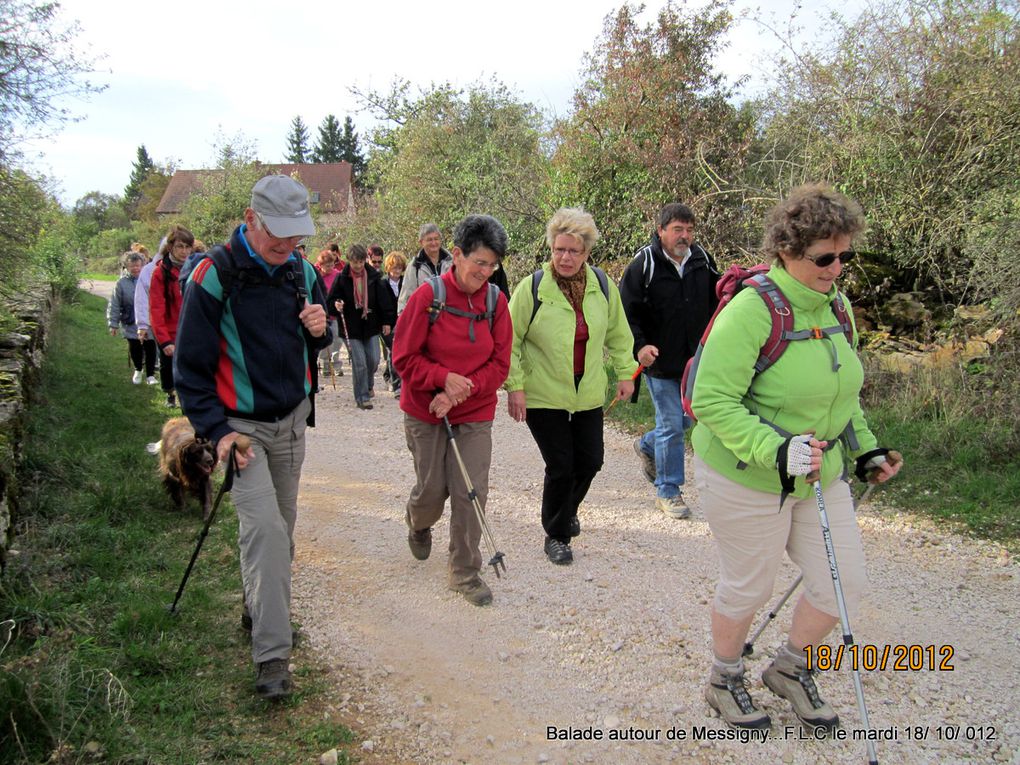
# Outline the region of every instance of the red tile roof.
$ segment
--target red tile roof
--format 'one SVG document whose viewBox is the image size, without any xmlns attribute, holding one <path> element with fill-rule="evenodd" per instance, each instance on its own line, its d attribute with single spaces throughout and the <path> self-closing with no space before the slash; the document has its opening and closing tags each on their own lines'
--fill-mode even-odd
<svg viewBox="0 0 1020 765">
<path fill-rule="evenodd" d="M 310 190 L 313 203 L 318 203 L 320 213 L 344 212 L 352 200 L 351 183 L 351 165 L 347 162 L 333 163 L 319 163 L 262 165 L 263 175 L 276 174 L 292 175 L 296 173 L 300 180 Z M 175 214 L 181 211 L 186 200 L 200 189 L 205 180 L 221 175 L 224 171 L 217 169 L 179 170 L 174 173 L 157 207 L 156 214 Z"/>
</svg>

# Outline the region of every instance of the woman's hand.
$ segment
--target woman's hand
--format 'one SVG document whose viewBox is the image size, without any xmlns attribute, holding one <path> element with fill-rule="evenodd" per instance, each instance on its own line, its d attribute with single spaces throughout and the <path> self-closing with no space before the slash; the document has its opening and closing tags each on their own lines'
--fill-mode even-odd
<svg viewBox="0 0 1020 765">
<path fill-rule="evenodd" d="M 450 398 L 445 392 L 438 392 L 429 404 L 429 412 L 441 419 L 447 415 L 454 406 L 454 402 Z"/>
<path fill-rule="evenodd" d="M 902 455 L 896 451 L 891 451 L 884 457 L 875 460 L 878 464 L 868 470 L 868 482 L 873 484 L 886 482 L 897 474 L 902 466 L 903 462 Z"/>
<path fill-rule="evenodd" d="M 508 414 L 517 422 L 523 422 L 526 418 L 526 393 L 522 390 L 517 390 L 508 392 Z"/>
<path fill-rule="evenodd" d="M 164 355 L 171 357 L 173 356 L 175 349 L 175 344 L 168 344 L 161 349 Z"/>
<path fill-rule="evenodd" d="M 111 336 L 116 337 L 118 332 L 118 330 L 116 327 L 112 327 L 111 326 L 110 331 Z"/>
<path fill-rule="evenodd" d="M 634 382 L 631 378 L 627 380 L 622 380 L 617 382 L 617 387 L 616 400 L 622 400 L 630 398 L 633 394 L 634 390 Z"/>
<path fill-rule="evenodd" d="M 473 385 L 472 381 L 466 377 L 453 372 L 448 372 L 444 386 L 444 391 L 451 400 L 454 405 L 460 404 L 467 399 L 471 392 Z"/>
</svg>

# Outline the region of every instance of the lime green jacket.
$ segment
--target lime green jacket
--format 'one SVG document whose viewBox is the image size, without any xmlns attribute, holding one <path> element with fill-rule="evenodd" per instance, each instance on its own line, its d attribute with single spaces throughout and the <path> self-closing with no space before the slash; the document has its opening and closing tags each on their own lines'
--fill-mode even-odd
<svg viewBox="0 0 1020 765">
<path fill-rule="evenodd" d="M 602 293 L 595 273 L 586 264 L 587 280 L 582 309 L 589 332 L 583 377 L 575 391 L 573 367 L 573 351 L 576 322 L 575 312 L 551 275 L 551 264 L 546 263 L 537 294 L 541 305 L 533 321 L 532 274 L 528 275 L 515 287 L 509 305 L 514 331 L 510 372 L 504 387 L 509 391 L 524 390 L 528 408 L 558 409 L 573 412 L 590 410 L 604 405 L 609 382 L 604 363 L 604 348 L 608 355 L 617 380 L 628 380 L 638 367 L 632 355 L 633 338 L 616 285 L 608 280 L 609 299 Z"/>
<path fill-rule="evenodd" d="M 758 376 L 753 376 L 753 367 L 773 325 L 764 301 L 752 289 L 743 289 L 718 316 L 703 352 L 692 396 L 692 408 L 698 420 L 691 438 L 695 452 L 714 470 L 748 488 L 778 494 L 782 491 L 776 463 L 778 449 L 786 439 L 758 418 L 762 418 L 793 434 L 815 433 L 819 440 L 834 441 L 850 422 L 860 447 L 849 453 L 843 442 L 825 452 L 822 469 L 823 486 L 842 475 L 845 461 L 875 448 L 876 440 L 867 425 L 859 401 L 864 372 L 855 350 L 841 332 L 828 338 L 791 341 L 777 362 Z M 798 282 L 783 269 L 774 265 L 767 274 L 779 287 L 794 311 L 794 330 L 816 327 L 831 327 L 838 324 L 830 305 L 837 288 L 824 295 Z M 811 486 L 798 476 L 794 496 L 807 497 Z"/>
</svg>

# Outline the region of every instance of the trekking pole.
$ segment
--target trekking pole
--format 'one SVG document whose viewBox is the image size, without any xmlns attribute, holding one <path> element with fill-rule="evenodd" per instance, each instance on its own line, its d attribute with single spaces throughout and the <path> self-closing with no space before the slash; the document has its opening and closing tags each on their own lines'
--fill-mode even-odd
<svg viewBox="0 0 1020 765">
<path fill-rule="evenodd" d="M 620 399 L 615 397 L 613 400 L 604 411 L 603 414 L 606 415 L 613 409 L 616 404 Z M 630 378 L 631 382 L 632 381 L 636 380 L 639 375 L 641 374 L 644 369 L 644 365 L 639 365 L 636 371 Z"/>
<path fill-rule="evenodd" d="M 820 478 L 812 483 L 817 503 L 823 539 L 832 577 L 842 631 L 843 642 L 848 649 L 848 655 L 855 646 L 839 574 Z M 866 744 L 869 765 L 878 765 L 876 748 L 871 736 L 871 729 L 859 667 L 856 663 L 852 663 L 853 678 L 857 702 L 862 722 L 867 735 Z"/>
<path fill-rule="evenodd" d="M 488 564 L 492 566 L 497 577 L 501 577 L 500 566 L 505 573 L 506 567 L 503 552 L 498 552 L 490 529 L 465 465 L 463 461 L 448 418 L 444 415 L 443 420 L 449 441 L 468 491 L 468 496 L 472 503 L 481 527 L 486 546 L 491 557 Z"/>
<path fill-rule="evenodd" d="M 745 644 L 742 652 L 742 656 L 751 656 L 754 649 L 754 643 L 771 622 L 775 619 L 780 611 L 796 589 L 801 584 L 803 577 L 802 573 L 798 575 L 789 588 L 776 603 L 762 621 L 759 627 Z"/>
<path fill-rule="evenodd" d="M 231 446 L 224 478 L 209 515 L 200 534 L 197 545 L 191 557 L 173 602 L 168 608 L 171 615 L 175 614 L 176 608 L 211 525 L 224 494 L 231 489 L 235 474 L 240 474 L 236 466 L 236 453 L 239 448 L 243 452 L 247 452 L 250 447 L 250 439 L 244 435 L 240 435 Z"/>
</svg>

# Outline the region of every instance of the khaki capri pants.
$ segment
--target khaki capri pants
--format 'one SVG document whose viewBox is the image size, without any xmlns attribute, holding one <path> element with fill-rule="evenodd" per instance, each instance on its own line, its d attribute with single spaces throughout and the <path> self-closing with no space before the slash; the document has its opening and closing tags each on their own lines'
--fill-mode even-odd
<svg viewBox="0 0 1020 765">
<path fill-rule="evenodd" d="M 715 611 L 738 622 L 751 616 L 772 596 L 775 577 L 785 551 L 802 572 L 805 595 L 814 608 L 838 618 L 833 581 L 822 535 L 816 499 L 813 492 L 805 500 L 789 496 L 780 510 L 778 495 L 748 488 L 716 472 L 696 456 L 694 462 L 696 482 L 703 510 L 717 545 L 720 571 L 714 602 Z M 849 486 L 845 481 L 836 480 L 822 490 L 848 615 L 852 618 L 856 615 L 866 580 L 863 550 Z"/>
</svg>

